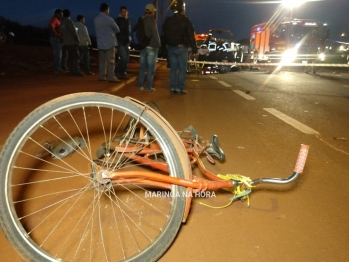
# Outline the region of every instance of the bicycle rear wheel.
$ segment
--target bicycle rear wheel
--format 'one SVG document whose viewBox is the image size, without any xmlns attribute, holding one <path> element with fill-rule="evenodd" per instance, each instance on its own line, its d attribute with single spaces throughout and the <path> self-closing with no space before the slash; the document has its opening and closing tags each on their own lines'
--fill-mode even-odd
<svg viewBox="0 0 349 262">
<path fill-rule="evenodd" d="M 169 190 L 157 189 L 134 182 L 114 184 L 107 180 L 101 180 L 96 173 L 97 169 L 107 173 L 111 170 L 143 170 L 149 167 L 130 160 L 121 152 L 109 145 L 116 144 L 120 147 L 133 143 L 139 148 L 156 143 L 160 146 L 162 153 L 149 154 L 145 157 L 168 166 L 168 175 L 183 178 L 188 177 L 191 171 L 187 155 L 183 145 L 174 130 L 151 110 L 145 106 L 126 99 L 104 94 L 90 93 L 80 93 L 62 97 L 46 103 L 34 111 L 23 120 L 13 132 L 4 146 L 0 156 L 0 223 L 7 238 L 24 259 L 32 261 L 150 261 L 158 259 L 171 244 L 179 229 L 185 206 L 185 188 L 173 184 Z M 142 138 L 138 132 L 141 127 L 144 132 Z"/>
</svg>

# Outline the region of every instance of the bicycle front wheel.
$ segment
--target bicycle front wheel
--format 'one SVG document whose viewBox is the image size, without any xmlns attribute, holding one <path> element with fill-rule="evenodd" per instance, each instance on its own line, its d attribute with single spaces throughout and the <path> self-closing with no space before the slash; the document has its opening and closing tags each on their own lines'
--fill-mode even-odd
<svg viewBox="0 0 349 262">
<path fill-rule="evenodd" d="M 181 178 L 188 177 L 191 171 L 187 155 L 183 145 L 173 129 L 166 122 L 144 105 L 125 99 L 105 94 L 89 93 L 80 93 L 62 97 L 46 103 L 34 111 L 23 120 L 13 132 L 4 146 L 0 156 L 0 221 L 4 232 L 8 239 L 24 259 L 32 261 L 150 261 L 158 259 L 171 244 L 179 229 L 185 206 L 185 188 L 174 185 L 162 190 L 132 181 L 116 183 L 100 177 L 96 170 L 101 170 L 105 173 L 117 170 L 134 171 L 149 169 L 146 165 L 126 157 L 125 152 L 116 149 L 132 144 L 137 147 L 137 153 L 144 147 L 152 148 L 155 143 L 162 150 L 142 156 L 167 166 L 168 172 L 155 169 L 155 172 Z"/>
</svg>

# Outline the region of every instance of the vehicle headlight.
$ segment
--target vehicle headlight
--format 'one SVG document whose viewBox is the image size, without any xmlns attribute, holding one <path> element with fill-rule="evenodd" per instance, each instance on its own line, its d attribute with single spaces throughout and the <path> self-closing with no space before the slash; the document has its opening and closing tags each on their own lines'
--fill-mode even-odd
<svg viewBox="0 0 349 262">
<path fill-rule="evenodd" d="M 318 56 L 318 57 L 320 61 L 324 61 L 325 59 L 325 54 L 324 53 L 320 53 Z"/>
<path fill-rule="evenodd" d="M 282 60 L 281 62 L 285 64 L 290 63 L 294 61 L 297 55 L 297 49 L 290 49 L 286 51 L 285 51 L 282 56 Z"/>
</svg>

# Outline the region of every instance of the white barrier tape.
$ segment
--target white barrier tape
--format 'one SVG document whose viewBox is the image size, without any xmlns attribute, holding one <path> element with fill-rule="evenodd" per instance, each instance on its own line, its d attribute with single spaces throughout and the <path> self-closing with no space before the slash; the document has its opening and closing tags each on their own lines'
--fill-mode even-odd
<svg viewBox="0 0 349 262">
<path fill-rule="evenodd" d="M 131 57 L 135 57 L 139 58 L 141 56 L 139 55 L 130 54 L 129 56 Z M 166 61 L 167 61 L 167 59 L 161 58 L 157 58 L 157 60 Z M 96 51 L 97 51 L 99 50 L 95 48 L 91 48 L 91 50 Z"/>
<path fill-rule="evenodd" d="M 261 67 L 266 66 L 277 67 L 281 65 L 282 66 L 293 66 L 297 67 L 302 66 L 302 67 L 307 66 L 321 67 L 319 66 L 327 67 L 348 67 L 349 69 L 349 64 L 342 64 L 318 63 L 314 64 L 300 63 L 290 63 L 286 64 L 272 63 L 256 63 L 258 64 L 250 63 L 233 63 L 223 62 L 203 61 L 193 61 L 191 60 L 187 62 L 191 64 L 195 64 L 222 65 L 231 65 L 240 66 Z M 136 57 L 140 58 L 140 55 L 129 54 L 131 55 L 129 56 Z M 168 59 L 159 58 L 157 60 L 165 61 Z M 97 51 L 99 50 L 95 48 L 91 48 L 92 50 Z"/>
<path fill-rule="evenodd" d="M 288 66 L 295 66 L 295 67 L 299 66 L 304 67 L 304 66 L 308 66 L 321 67 L 319 66 L 326 67 L 348 67 L 349 69 L 349 64 L 340 64 L 320 63 L 311 64 L 303 63 L 290 63 L 286 64 L 274 63 L 256 63 L 258 64 L 250 63 L 233 63 L 223 62 L 203 61 L 189 61 L 187 62 L 191 64 L 216 65 L 226 65 L 245 66 L 256 67 L 269 66 L 274 67 L 283 66 L 281 67 Z"/>
</svg>

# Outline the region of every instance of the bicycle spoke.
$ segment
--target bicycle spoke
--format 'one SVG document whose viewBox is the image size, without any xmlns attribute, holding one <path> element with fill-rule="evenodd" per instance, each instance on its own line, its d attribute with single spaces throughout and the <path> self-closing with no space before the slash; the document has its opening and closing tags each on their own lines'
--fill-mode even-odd
<svg viewBox="0 0 349 262">
<path fill-rule="evenodd" d="M 156 259 L 164 252 L 174 237 L 180 225 L 181 216 L 184 209 L 184 201 L 168 193 L 184 192 L 182 187 L 174 186 L 170 189 L 158 189 L 137 181 L 137 175 L 129 180 L 121 178 L 117 181 L 108 180 L 108 174 L 122 170 L 136 173 L 153 170 L 159 174 L 184 177 L 184 161 L 177 151 L 181 146 L 179 141 L 172 141 L 173 136 L 168 126 L 156 118 L 143 107 L 126 100 L 103 94 L 70 95 L 67 99 L 57 99 L 57 103 L 50 103 L 29 116 L 28 124 L 20 126 L 16 137 L 12 140 L 7 153 L 1 168 L 5 178 L 0 178 L 1 188 L 7 197 L 0 202 L 0 207 L 10 225 L 9 229 L 16 232 L 15 240 L 22 243 L 24 254 L 31 254 L 35 257 L 42 257 L 42 262 L 49 256 L 56 260 L 67 261 L 114 261 L 139 259 L 145 261 Z M 151 197 L 153 192 L 165 192 L 164 197 Z"/>
</svg>

